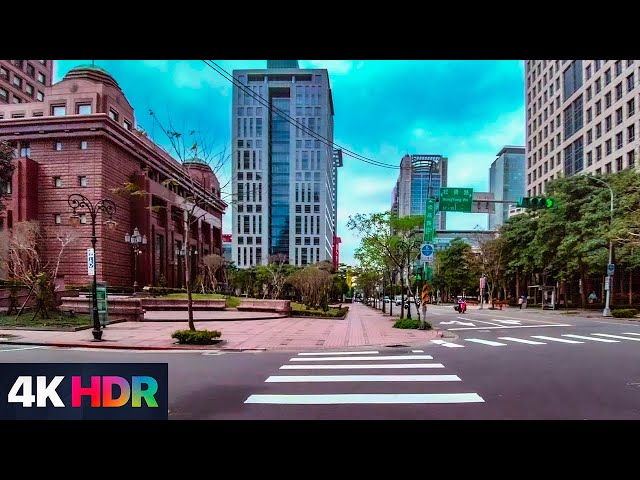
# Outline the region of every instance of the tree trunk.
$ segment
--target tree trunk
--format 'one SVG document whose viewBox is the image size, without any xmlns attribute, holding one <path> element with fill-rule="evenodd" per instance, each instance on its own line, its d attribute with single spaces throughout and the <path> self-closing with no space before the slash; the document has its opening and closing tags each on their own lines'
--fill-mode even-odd
<svg viewBox="0 0 640 480">
<path fill-rule="evenodd" d="M 400 281 L 401 285 L 401 302 L 400 319 L 404 319 L 404 297 L 404 269 L 401 269 L 401 277 Z"/>
<path fill-rule="evenodd" d="M 629 271 L 629 278 L 628 297 L 628 301 L 629 305 L 632 305 L 633 303 L 632 286 L 633 278 L 633 274 L 632 276 L 633 271 L 631 268 Z"/>
<path fill-rule="evenodd" d="M 586 304 L 586 271 L 585 267 L 581 263 L 580 268 L 580 275 L 581 283 L 582 287 L 580 293 L 581 307 L 584 308 Z"/>
<path fill-rule="evenodd" d="M 185 282 L 188 299 L 188 324 L 191 331 L 196 331 L 193 318 L 193 306 L 190 265 L 190 258 L 191 258 L 189 242 L 189 236 L 190 232 L 189 225 L 189 215 L 187 210 L 184 210 L 185 252 Z"/>
</svg>

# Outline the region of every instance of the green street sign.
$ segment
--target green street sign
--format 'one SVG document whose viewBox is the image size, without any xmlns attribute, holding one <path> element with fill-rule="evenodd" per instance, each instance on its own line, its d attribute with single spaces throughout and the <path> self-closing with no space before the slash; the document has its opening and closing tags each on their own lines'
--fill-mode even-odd
<svg viewBox="0 0 640 480">
<path fill-rule="evenodd" d="M 431 198 L 426 199 L 426 204 L 424 218 L 423 243 L 432 243 L 434 239 L 435 233 L 435 218 L 436 212 L 435 203 L 435 199 Z"/>
<path fill-rule="evenodd" d="M 433 269 L 432 267 L 425 264 L 424 267 L 424 279 L 428 281 L 432 280 L 433 278 Z"/>
<path fill-rule="evenodd" d="M 440 189 L 439 207 L 438 207 L 439 211 L 447 211 L 471 213 L 473 204 L 473 188 L 444 187 Z"/>
</svg>

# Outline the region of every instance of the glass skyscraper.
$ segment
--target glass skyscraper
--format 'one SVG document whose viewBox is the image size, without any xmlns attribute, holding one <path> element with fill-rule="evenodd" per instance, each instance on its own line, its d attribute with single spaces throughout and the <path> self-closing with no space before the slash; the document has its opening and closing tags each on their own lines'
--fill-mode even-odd
<svg viewBox="0 0 640 480">
<path fill-rule="evenodd" d="M 525 159 L 525 147 L 511 146 L 505 146 L 497 155 L 497 157 L 491 165 L 489 174 L 490 180 L 490 192 L 494 194 L 494 200 L 513 200 L 515 204 L 520 197 L 525 196 L 525 190 L 526 186 L 525 177 L 526 168 Z M 509 216 L 509 203 L 495 203 L 495 213 L 489 215 L 489 230 L 494 230 L 505 222 Z"/>
<path fill-rule="evenodd" d="M 268 61 L 268 69 L 236 70 L 232 74 L 241 87 L 234 84 L 232 106 L 232 138 L 233 152 L 232 175 L 232 220 L 233 236 L 232 259 L 238 267 L 243 268 L 266 264 L 270 256 L 280 254 L 286 256 L 290 264 L 305 265 L 324 260 L 333 261 L 337 218 L 337 168 L 342 165 L 342 157 L 333 150 L 333 105 L 327 69 L 299 69 L 297 61 Z"/>
</svg>

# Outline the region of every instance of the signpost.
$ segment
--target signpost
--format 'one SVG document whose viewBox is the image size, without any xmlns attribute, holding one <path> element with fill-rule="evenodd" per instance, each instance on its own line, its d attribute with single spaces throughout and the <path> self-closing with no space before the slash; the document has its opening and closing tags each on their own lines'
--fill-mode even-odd
<svg viewBox="0 0 640 480">
<path fill-rule="evenodd" d="M 421 252 L 421 260 L 424 262 L 433 262 L 434 248 L 433 244 L 427 243 L 423 243 L 420 250 Z"/>
<path fill-rule="evenodd" d="M 484 274 L 483 275 L 480 279 L 480 285 L 479 283 L 480 291 L 480 305 L 479 309 L 483 309 L 484 299 L 484 290 L 486 287 L 486 278 Z"/>
<path fill-rule="evenodd" d="M 615 264 L 611 263 L 609 264 L 608 265 L 607 272 L 608 276 L 613 276 L 615 271 Z"/>
<path fill-rule="evenodd" d="M 93 248 L 88 248 L 87 250 L 88 270 L 88 274 L 89 276 L 93 276 L 95 272 L 95 253 Z"/>
<path fill-rule="evenodd" d="M 439 211 L 447 211 L 471 213 L 473 208 L 473 188 L 442 187 L 440 190 L 439 206 L 438 207 Z"/>
<path fill-rule="evenodd" d="M 424 226 L 423 241 L 426 243 L 432 243 L 434 239 L 435 233 L 435 216 L 436 212 L 435 203 L 435 199 L 429 197 L 426 201 L 426 205 L 424 217 Z"/>
</svg>

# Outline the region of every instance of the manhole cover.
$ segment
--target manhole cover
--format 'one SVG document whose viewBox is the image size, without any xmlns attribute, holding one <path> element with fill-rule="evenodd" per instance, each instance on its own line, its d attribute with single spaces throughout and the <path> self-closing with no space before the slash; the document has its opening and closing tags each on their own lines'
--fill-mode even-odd
<svg viewBox="0 0 640 480">
<path fill-rule="evenodd" d="M 407 345 L 399 344 L 396 344 L 392 345 L 386 345 L 386 347 L 395 348 L 406 347 L 410 347 Z"/>
</svg>

